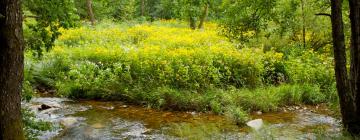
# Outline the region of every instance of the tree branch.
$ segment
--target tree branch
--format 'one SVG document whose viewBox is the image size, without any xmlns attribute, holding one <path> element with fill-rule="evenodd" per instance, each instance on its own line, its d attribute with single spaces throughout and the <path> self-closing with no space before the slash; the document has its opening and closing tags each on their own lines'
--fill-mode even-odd
<svg viewBox="0 0 360 140">
<path fill-rule="evenodd" d="M 318 13 L 314 15 L 319 16 L 326 16 L 331 17 L 331 14 L 323 13 Z"/>
</svg>

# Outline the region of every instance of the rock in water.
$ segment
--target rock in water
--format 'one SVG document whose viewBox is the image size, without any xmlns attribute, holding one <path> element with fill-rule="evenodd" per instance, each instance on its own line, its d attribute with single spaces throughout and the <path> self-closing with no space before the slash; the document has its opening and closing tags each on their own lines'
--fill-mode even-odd
<svg viewBox="0 0 360 140">
<path fill-rule="evenodd" d="M 78 122 L 78 119 L 74 117 L 67 117 L 65 118 L 64 118 L 60 120 L 60 124 L 61 124 L 67 128 L 71 127 L 72 126 Z"/>
<path fill-rule="evenodd" d="M 90 126 L 96 129 L 100 129 L 106 127 L 102 124 L 100 123 L 96 123 Z"/>
<path fill-rule="evenodd" d="M 255 119 L 257 120 L 252 120 L 246 123 L 247 125 L 248 126 L 254 129 L 255 130 L 259 130 L 263 125 L 263 120 L 261 119 Z"/>
<path fill-rule="evenodd" d="M 40 111 L 45 110 L 51 108 L 51 106 L 44 104 L 43 103 L 40 107 L 40 108 L 37 109 Z"/>
<path fill-rule="evenodd" d="M 263 113 L 261 111 L 257 111 L 256 113 L 257 115 L 261 115 Z"/>
</svg>

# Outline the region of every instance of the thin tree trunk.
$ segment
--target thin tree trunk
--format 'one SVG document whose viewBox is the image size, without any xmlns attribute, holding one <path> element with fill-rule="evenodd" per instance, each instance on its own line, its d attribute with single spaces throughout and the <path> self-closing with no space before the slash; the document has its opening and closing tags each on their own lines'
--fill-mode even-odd
<svg viewBox="0 0 360 140">
<path fill-rule="evenodd" d="M 141 0 L 141 16 L 145 16 L 145 0 Z"/>
<path fill-rule="evenodd" d="M 87 10 L 88 16 L 90 19 L 92 25 L 95 25 L 96 20 L 93 12 L 92 4 L 92 0 L 86 0 Z"/>
<path fill-rule="evenodd" d="M 198 26 L 199 29 L 202 29 L 203 27 L 203 25 L 206 19 L 208 14 L 209 4 L 206 4 L 202 15 L 200 21 L 199 25 Z"/>
<path fill-rule="evenodd" d="M 351 29 L 351 69 L 350 73 L 351 77 L 350 79 L 351 85 L 351 91 L 352 95 L 355 99 L 354 103 L 355 107 L 354 108 L 355 112 L 354 117 L 349 123 L 348 127 L 347 128 L 348 132 L 349 132 L 354 135 L 360 135 L 360 88 L 360 36 L 360 0 L 349 0 L 350 13 Z"/>
<path fill-rule="evenodd" d="M 301 4 L 302 14 L 302 35 L 303 43 L 303 47 L 306 48 L 306 34 L 305 21 L 305 17 L 304 4 L 305 4 L 304 0 L 301 0 Z"/>
<path fill-rule="evenodd" d="M 22 87 L 23 73 L 23 43 L 22 22 L 21 5 L 20 0 L 1 0 L 0 3 L 0 67 L 0 133 L 0 139 L 5 140 L 20 140 L 24 139 L 23 128 L 22 130 L 21 107 L 21 99 L 20 95 Z"/>
<path fill-rule="evenodd" d="M 194 30 L 196 29 L 196 21 L 195 16 L 194 18 L 191 14 L 189 17 L 190 24 L 190 28 Z"/>
</svg>

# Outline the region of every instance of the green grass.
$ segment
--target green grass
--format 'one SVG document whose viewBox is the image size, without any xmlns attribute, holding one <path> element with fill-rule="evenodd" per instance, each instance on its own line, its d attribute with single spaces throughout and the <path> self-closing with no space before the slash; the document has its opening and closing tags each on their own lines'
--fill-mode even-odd
<svg viewBox="0 0 360 140">
<path fill-rule="evenodd" d="M 320 92 L 320 88 L 318 86 L 304 85 L 297 85 L 288 85 L 272 86 L 263 88 L 249 89 L 243 89 L 229 88 L 227 89 L 211 88 L 204 91 L 198 91 L 182 90 L 166 87 L 159 87 L 153 90 L 138 88 L 129 89 L 128 91 L 120 93 L 116 93 L 100 98 L 95 92 L 92 94 L 88 92 L 76 93 L 80 91 L 73 91 L 74 96 L 69 97 L 73 97 L 79 94 L 84 95 L 80 98 L 98 98 L 108 100 L 121 100 L 137 104 L 165 110 L 188 111 L 211 112 L 217 114 L 224 115 L 234 120 L 235 123 L 242 125 L 251 118 L 247 114 L 252 111 L 260 111 L 265 112 L 276 111 L 281 107 L 289 105 L 312 104 L 316 104 L 325 102 L 329 102 L 325 95 Z"/>
<path fill-rule="evenodd" d="M 55 128 L 54 127 L 51 122 L 41 121 L 43 120 L 38 120 L 33 112 L 26 108 L 25 108 L 21 110 L 22 114 L 22 121 L 24 125 L 24 127 L 23 129 L 25 133 L 26 139 L 31 140 L 35 140 L 39 139 L 37 138 L 42 132 L 49 131 L 50 131 Z"/>
</svg>

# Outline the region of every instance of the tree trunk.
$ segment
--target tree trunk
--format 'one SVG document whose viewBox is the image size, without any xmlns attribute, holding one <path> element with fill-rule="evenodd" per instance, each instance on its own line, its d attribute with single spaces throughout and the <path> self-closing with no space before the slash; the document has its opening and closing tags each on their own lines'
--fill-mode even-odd
<svg viewBox="0 0 360 140">
<path fill-rule="evenodd" d="M 141 16 L 145 16 L 145 0 L 141 0 Z"/>
<path fill-rule="evenodd" d="M 343 28 L 342 9 L 342 0 L 332 0 L 331 3 L 331 18 L 332 28 L 333 46 L 335 62 L 336 87 L 337 87 L 338 94 L 340 101 L 340 107 L 342 115 L 342 120 L 345 127 L 346 128 L 347 128 L 349 124 L 349 120 L 351 120 L 351 115 L 353 111 L 351 105 L 352 101 L 351 94 L 349 88 L 349 83 L 347 74 L 346 63 L 346 59 L 345 40 Z"/>
<path fill-rule="evenodd" d="M 302 35 L 303 43 L 303 47 L 306 48 L 306 34 L 305 21 L 305 17 L 304 4 L 305 4 L 304 0 L 301 0 L 301 4 L 302 16 Z"/>
<path fill-rule="evenodd" d="M 21 107 L 21 99 L 20 95 L 22 87 L 23 73 L 23 43 L 22 22 L 21 5 L 20 0 L 1 0 L 0 3 L 0 58 L 0 115 L 0 139 L 5 140 L 20 140 L 24 139 L 23 128 L 22 130 Z"/>
<path fill-rule="evenodd" d="M 354 118 L 352 118 L 346 128 L 351 134 L 356 135 L 360 135 L 360 93 L 359 87 L 360 89 L 360 0 L 349 0 L 350 13 L 351 29 L 351 66 L 350 77 L 351 89 L 352 97 L 354 97 L 353 106 L 354 104 Z"/>
<path fill-rule="evenodd" d="M 209 4 L 206 4 L 202 15 L 200 21 L 199 25 L 198 26 L 199 29 L 202 29 L 203 27 L 203 25 L 206 19 L 208 14 Z"/>
<path fill-rule="evenodd" d="M 190 23 L 190 28 L 194 30 L 196 29 L 196 18 L 190 15 L 189 17 Z"/>
<path fill-rule="evenodd" d="M 350 134 L 355 135 L 359 135 L 360 131 L 360 112 L 359 98 L 358 94 L 360 85 L 360 62 L 359 29 L 359 0 L 350 0 L 350 14 L 352 35 L 351 40 L 352 40 L 351 47 L 351 65 L 350 78 L 348 78 L 348 74 L 346 66 L 346 55 L 345 40 L 343 28 L 342 9 L 342 0 L 331 0 L 331 13 L 332 31 L 334 50 L 335 65 L 336 85 L 340 102 L 340 106 L 342 117 L 343 126 Z"/>
<path fill-rule="evenodd" d="M 88 16 L 90 19 L 92 25 L 95 25 L 95 20 L 96 22 L 92 7 L 92 0 L 86 0 L 87 10 Z"/>
</svg>

